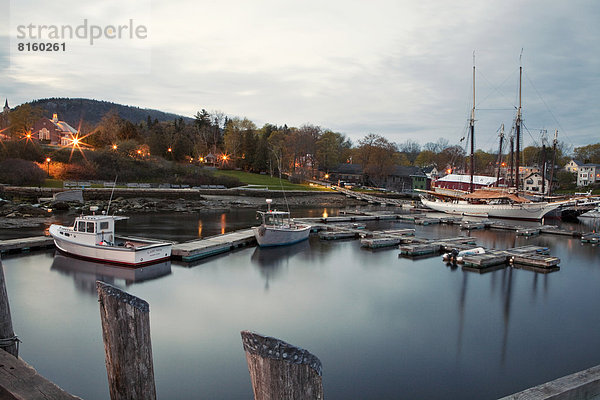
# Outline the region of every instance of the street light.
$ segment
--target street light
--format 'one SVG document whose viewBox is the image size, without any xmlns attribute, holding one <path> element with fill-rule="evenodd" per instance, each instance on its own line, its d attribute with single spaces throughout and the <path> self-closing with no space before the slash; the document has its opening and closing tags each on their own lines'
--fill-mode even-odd
<svg viewBox="0 0 600 400">
<path fill-rule="evenodd" d="M 112 147 L 113 150 L 117 150 L 117 145 L 115 144 L 113 144 Z"/>
<path fill-rule="evenodd" d="M 50 177 L 49 172 L 49 165 L 51 160 L 52 159 L 48 157 L 46 158 L 47 166 L 47 177 Z"/>
</svg>

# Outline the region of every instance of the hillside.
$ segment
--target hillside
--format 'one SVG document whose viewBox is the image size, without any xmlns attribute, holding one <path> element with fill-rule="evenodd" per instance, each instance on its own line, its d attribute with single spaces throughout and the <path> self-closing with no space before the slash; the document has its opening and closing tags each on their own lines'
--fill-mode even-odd
<svg viewBox="0 0 600 400">
<path fill-rule="evenodd" d="M 51 98 L 37 100 L 30 102 L 32 106 L 42 108 L 46 117 L 51 118 L 53 113 L 58 113 L 59 119 L 67 122 L 73 126 L 78 126 L 80 119 L 93 126 L 97 124 L 105 114 L 112 110 L 116 111 L 120 117 L 133 123 L 138 123 L 146 120 L 149 115 L 152 120 L 165 121 L 171 121 L 178 118 L 183 118 L 188 121 L 192 119 L 187 117 L 152 109 L 146 109 L 104 101 L 90 99 L 76 98 Z"/>
</svg>

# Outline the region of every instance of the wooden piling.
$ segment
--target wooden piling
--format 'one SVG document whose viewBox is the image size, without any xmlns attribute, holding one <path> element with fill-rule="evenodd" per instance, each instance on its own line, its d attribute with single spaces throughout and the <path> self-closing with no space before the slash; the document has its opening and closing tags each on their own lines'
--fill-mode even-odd
<svg viewBox="0 0 600 400">
<path fill-rule="evenodd" d="M 96 282 L 99 299 L 103 338 L 105 349 L 106 364 L 109 386 L 111 400 L 130 399 L 156 399 L 149 319 L 149 306 L 147 302 L 106 283 L 98 281 Z"/>
<path fill-rule="evenodd" d="M 281 399 L 298 400 L 323 399 L 322 376 L 322 368 L 320 360 L 308 351 L 297 347 L 272 337 L 267 337 L 248 331 L 242 331 L 241 335 L 250 374 L 255 400 L 277 400 Z"/>
<path fill-rule="evenodd" d="M 14 356 L 14 357 L 18 357 L 18 339 L 14 333 L 13 329 L 9 304 L 8 297 L 6 289 L 4 273 L 2 263 L 0 259 L 0 348 Z"/>
</svg>

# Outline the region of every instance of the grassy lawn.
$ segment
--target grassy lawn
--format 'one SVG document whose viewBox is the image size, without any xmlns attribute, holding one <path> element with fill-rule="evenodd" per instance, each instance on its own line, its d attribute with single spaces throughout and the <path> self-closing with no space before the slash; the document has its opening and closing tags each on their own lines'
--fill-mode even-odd
<svg viewBox="0 0 600 400">
<path fill-rule="evenodd" d="M 62 180 L 54 179 L 46 179 L 44 183 L 43 187 L 56 188 L 62 188 L 63 186 L 63 182 Z"/>
<path fill-rule="evenodd" d="M 313 186 L 306 184 L 294 184 L 284 179 L 280 181 L 278 177 L 271 177 L 268 175 L 264 175 L 233 170 L 218 170 L 214 172 L 217 176 L 219 175 L 233 177 L 248 185 L 255 185 L 266 186 L 270 190 L 283 190 L 295 190 L 305 190 L 326 191 L 331 190 L 318 186 Z"/>
</svg>

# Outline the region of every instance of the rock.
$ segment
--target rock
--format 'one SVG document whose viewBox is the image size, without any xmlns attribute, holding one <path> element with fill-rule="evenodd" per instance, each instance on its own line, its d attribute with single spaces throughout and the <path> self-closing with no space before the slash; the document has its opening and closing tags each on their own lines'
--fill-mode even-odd
<svg viewBox="0 0 600 400">
<path fill-rule="evenodd" d="M 53 202 L 51 208 L 55 211 L 68 211 L 70 208 L 69 204 L 65 202 L 59 201 L 55 202 Z"/>
</svg>

